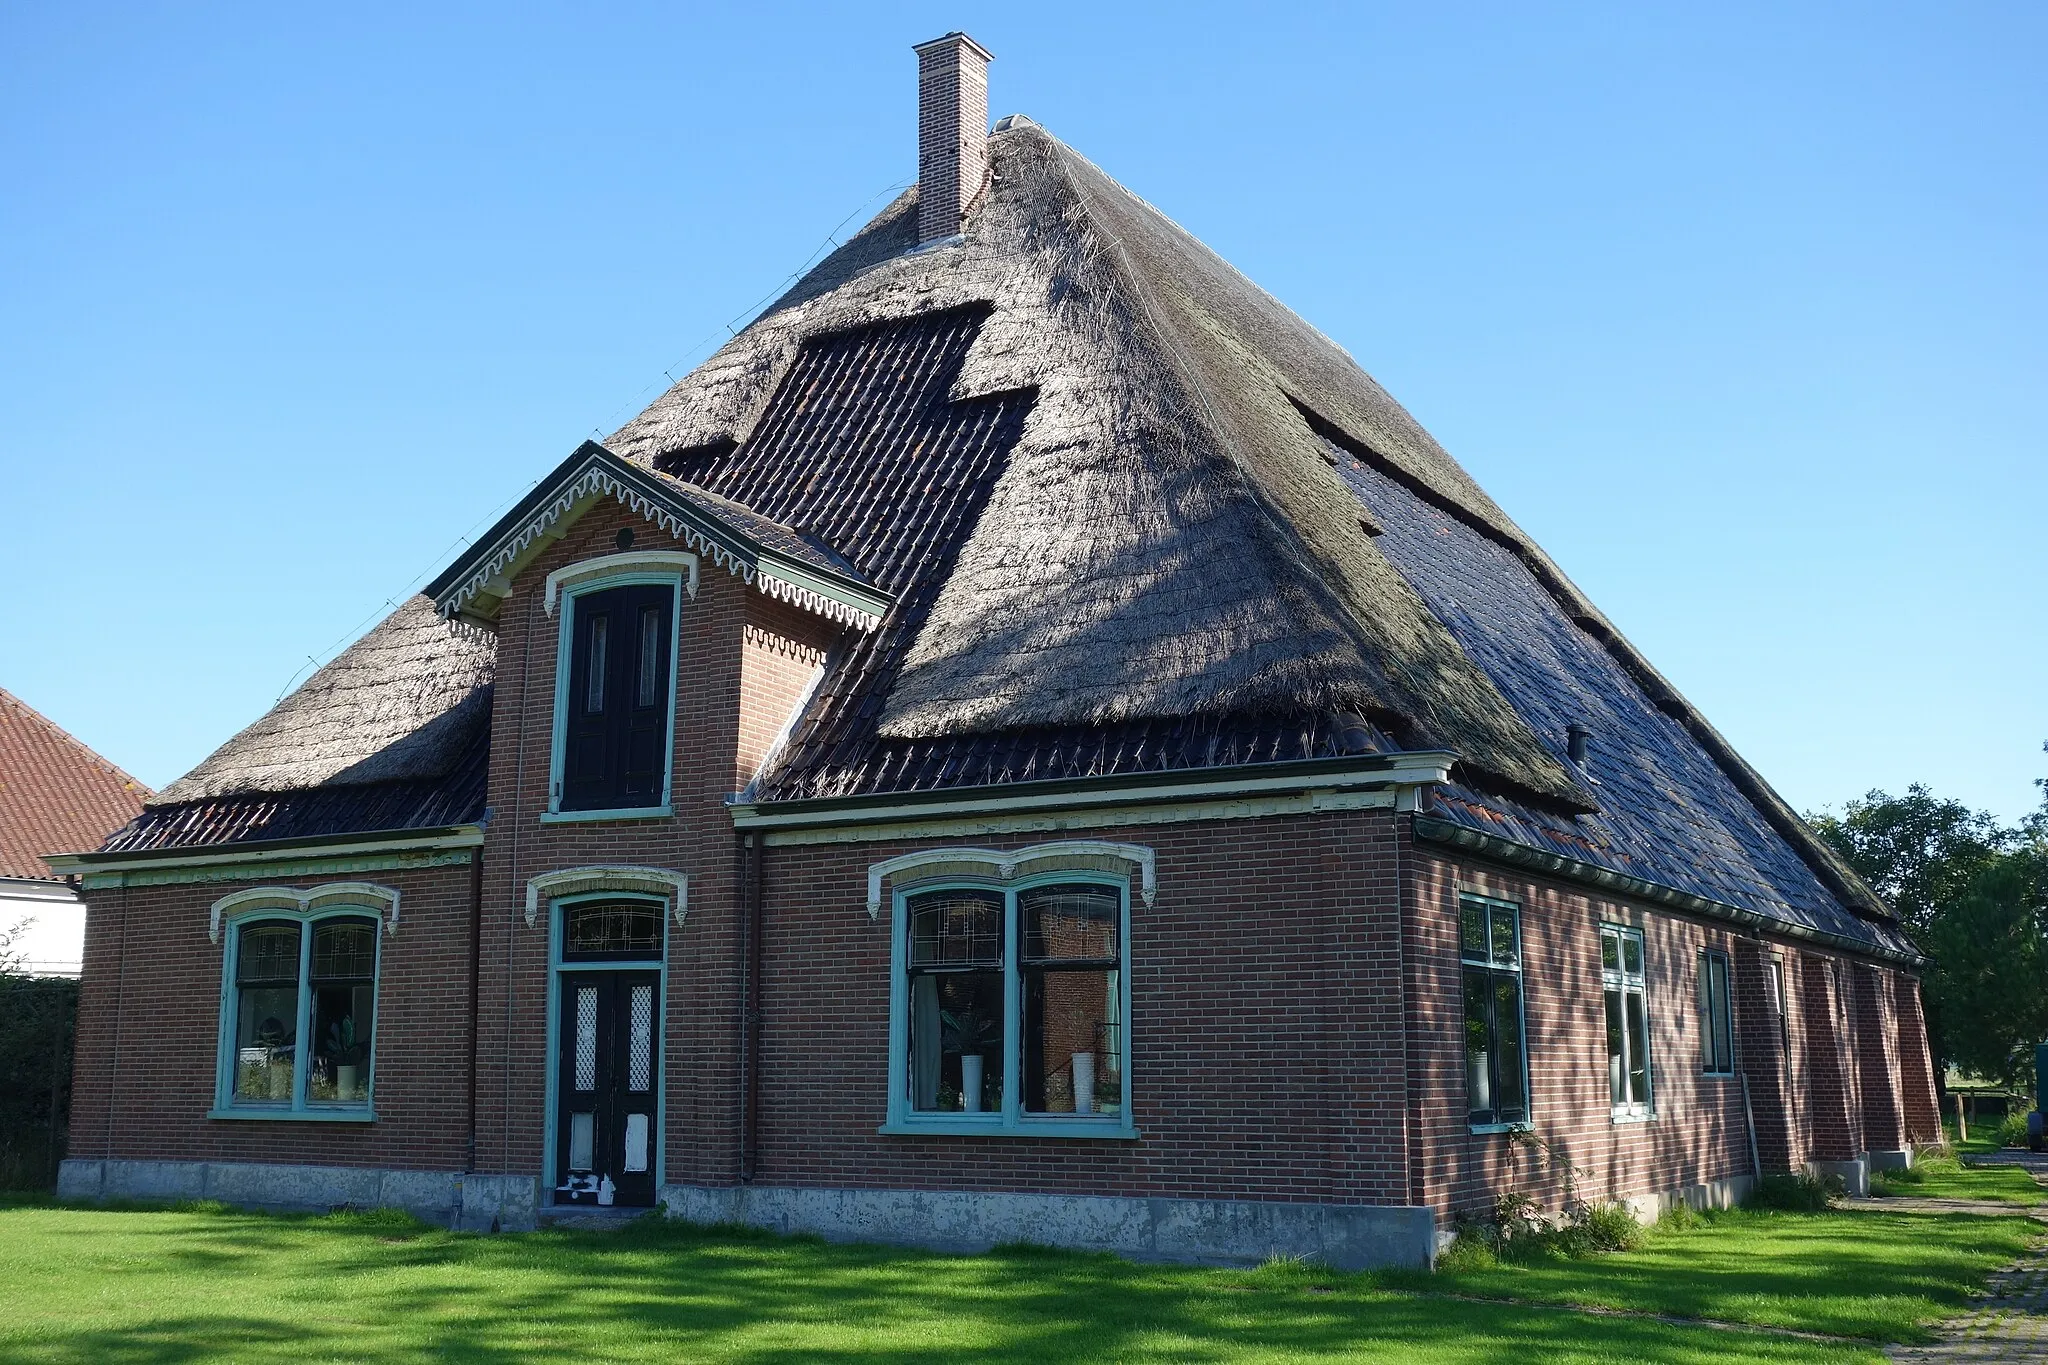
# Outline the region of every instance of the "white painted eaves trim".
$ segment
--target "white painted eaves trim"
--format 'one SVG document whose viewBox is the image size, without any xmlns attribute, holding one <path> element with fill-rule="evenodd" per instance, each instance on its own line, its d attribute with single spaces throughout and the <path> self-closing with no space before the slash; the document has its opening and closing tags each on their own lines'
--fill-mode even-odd
<svg viewBox="0 0 2048 1365">
<path fill-rule="evenodd" d="M 67 874 L 272 863 L 415 850 L 436 850 L 478 847 L 485 841 L 482 824 L 470 824 L 427 835 L 328 843 L 298 843 L 274 845 L 260 849 L 235 849 L 231 846 L 170 852 L 161 856 L 136 858 L 117 854 L 80 853 L 46 855 L 45 862 Z"/>
<path fill-rule="evenodd" d="M 870 600 L 858 606 L 831 595 L 822 579 L 768 551 L 751 548 L 743 532 L 731 532 L 738 545 L 709 533 L 698 517 L 715 520 L 712 514 L 694 510 L 687 518 L 666 501 L 626 481 L 600 463 L 609 452 L 594 451 L 580 472 L 559 487 L 554 497 L 533 512 L 515 529 L 502 536 L 488 555 L 457 586 L 443 592 L 435 603 L 443 618 L 459 618 L 480 595 L 500 596 L 515 569 L 540 545 L 561 535 L 555 528 L 586 501 L 608 495 L 765 594 L 864 632 L 878 627 L 890 605 L 888 596 L 870 588 L 858 594 Z"/>
<path fill-rule="evenodd" d="M 1035 811 L 1079 809 L 1109 805 L 1130 807 L 1230 797 L 1363 787 L 1410 787 L 1447 782 L 1455 755 L 1440 750 L 1396 754 L 1392 762 L 1368 768 L 1252 775 L 1244 768 L 1233 769 L 1228 777 L 1204 778 L 1191 773 L 1184 781 L 1140 783 L 1107 779 L 1100 784 L 1077 784 L 1046 793 L 992 786 L 936 792 L 908 799 L 899 794 L 808 809 L 782 809 L 779 803 L 736 802 L 729 807 L 736 828 L 768 830 Z"/>
</svg>

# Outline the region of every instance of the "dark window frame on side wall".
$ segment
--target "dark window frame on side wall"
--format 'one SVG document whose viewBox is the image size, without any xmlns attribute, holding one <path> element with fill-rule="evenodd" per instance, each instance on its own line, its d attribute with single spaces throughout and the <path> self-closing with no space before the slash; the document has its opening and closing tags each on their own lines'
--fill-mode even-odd
<svg viewBox="0 0 2048 1365">
<path fill-rule="evenodd" d="M 1637 926 L 1603 921 L 1599 927 L 1607 1073 L 1611 1118 L 1617 1122 L 1637 1122 L 1655 1119 L 1653 1052 L 1650 1042 L 1650 1015 L 1647 996 L 1647 948 L 1643 931 Z"/>
<path fill-rule="evenodd" d="M 1720 950 L 1704 949 L 1699 953 L 1697 984 L 1701 1030 L 1701 1074 L 1711 1077 L 1733 1077 L 1736 1069 L 1733 1034 L 1733 1013 L 1730 995 L 1732 972 L 1729 956 Z"/>
<path fill-rule="evenodd" d="M 1460 973 L 1469 1125 L 1474 1132 L 1497 1132 L 1528 1128 L 1530 1121 L 1525 997 L 1522 968 L 1524 958 L 1519 903 L 1475 892 L 1459 892 Z M 1511 1050 L 1502 1046 L 1511 1037 Z"/>
</svg>

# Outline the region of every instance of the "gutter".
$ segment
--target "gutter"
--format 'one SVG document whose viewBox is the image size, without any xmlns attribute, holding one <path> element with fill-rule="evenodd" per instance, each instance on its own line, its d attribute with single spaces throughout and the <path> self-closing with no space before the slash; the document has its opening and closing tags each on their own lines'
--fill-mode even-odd
<svg viewBox="0 0 2048 1365">
<path fill-rule="evenodd" d="M 928 818 L 958 818 L 1032 811 L 1043 812 L 1133 804 L 1158 805 L 1336 789 L 1376 791 L 1446 782 L 1456 756 L 1448 751 L 1428 750 L 1244 765 L 1206 770 L 1177 770 L 1096 777 L 1009 783 L 849 797 L 769 802 L 734 799 L 728 805 L 735 827 L 743 831 L 854 826 Z"/>
<path fill-rule="evenodd" d="M 1888 960 L 1920 971 L 1931 965 L 1931 959 L 1856 940 L 1650 882 L 1418 813 L 1412 823 L 1417 840 L 1453 847 L 1520 868 L 1551 874 L 1571 881 L 1737 925 L 1756 933 L 1799 939 L 1865 957 Z"/>
<path fill-rule="evenodd" d="M 44 855 L 43 861 L 55 870 L 66 875 L 100 872 L 263 863 L 294 860 L 308 856 L 340 856 L 348 854 L 440 850 L 481 847 L 485 839 L 482 821 L 432 828 L 317 836 L 284 840 L 257 840 L 238 843 L 145 850 L 54 854 Z"/>
</svg>

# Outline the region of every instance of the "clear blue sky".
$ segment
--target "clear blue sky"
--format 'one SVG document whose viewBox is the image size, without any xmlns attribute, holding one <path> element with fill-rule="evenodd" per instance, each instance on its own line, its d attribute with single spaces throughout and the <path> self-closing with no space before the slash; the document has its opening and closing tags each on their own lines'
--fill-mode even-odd
<svg viewBox="0 0 2048 1365">
<path fill-rule="evenodd" d="M 2048 727 L 2043 378 L 2048 375 L 2048 8 L 2038 4 L 1202 7 L 1085 5 L 710 7 L 9 5 L 0 9 L 0 489 L 0 682 L 151 784 L 168 783 L 448 560 L 458 544 L 590 433 L 610 430 L 696 360 L 849 218 L 914 176 L 913 42 L 963 27 L 993 50 L 992 113 L 1027 112 L 1193 231 L 1342 344 L 1416 414 L 1797 807 L 1812 808 L 1917 780 L 2011 819 L 2036 806 Z"/>
</svg>

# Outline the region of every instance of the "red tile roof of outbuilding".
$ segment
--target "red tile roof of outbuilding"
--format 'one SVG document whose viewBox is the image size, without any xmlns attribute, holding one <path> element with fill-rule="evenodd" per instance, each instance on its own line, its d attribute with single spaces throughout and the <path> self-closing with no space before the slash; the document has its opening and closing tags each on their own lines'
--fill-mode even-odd
<svg viewBox="0 0 2048 1365">
<path fill-rule="evenodd" d="M 146 786 L 107 761 L 14 695 L 0 688 L 0 877 L 54 879 L 39 855 L 96 849 L 109 833 L 134 817 L 150 792 Z"/>
</svg>

